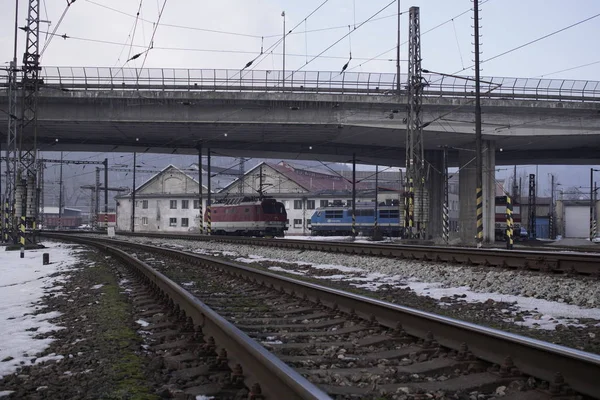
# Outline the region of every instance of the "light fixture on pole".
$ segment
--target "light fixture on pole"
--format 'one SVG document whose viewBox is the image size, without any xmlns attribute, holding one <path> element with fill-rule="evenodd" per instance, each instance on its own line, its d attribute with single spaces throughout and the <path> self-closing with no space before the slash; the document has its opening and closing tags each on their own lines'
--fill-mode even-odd
<svg viewBox="0 0 600 400">
<path fill-rule="evenodd" d="M 282 86 L 285 87 L 285 52 L 286 54 L 285 45 L 286 34 L 285 21 L 285 11 L 282 11 L 281 15 L 283 18 L 283 65 Z"/>
</svg>

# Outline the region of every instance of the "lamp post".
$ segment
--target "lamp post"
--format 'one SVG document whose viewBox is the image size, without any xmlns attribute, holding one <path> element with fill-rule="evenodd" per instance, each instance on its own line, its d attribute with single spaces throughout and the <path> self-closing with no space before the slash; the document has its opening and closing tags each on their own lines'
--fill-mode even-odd
<svg viewBox="0 0 600 400">
<path fill-rule="evenodd" d="M 593 238 L 594 233 L 593 231 L 594 209 L 594 202 L 593 183 L 593 179 L 594 171 L 596 171 L 596 169 L 592 168 L 590 168 L 590 201 L 589 205 L 590 209 L 589 224 L 589 236 L 590 242 Z"/>
<path fill-rule="evenodd" d="M 282 87 L 285 87 L 285 52 L 286 54 L 285 45 L 286 34 L 285 23 L 285 11 L 282 11 L 281 15 L 283 18 L 283 66 Z"/>
</svg>

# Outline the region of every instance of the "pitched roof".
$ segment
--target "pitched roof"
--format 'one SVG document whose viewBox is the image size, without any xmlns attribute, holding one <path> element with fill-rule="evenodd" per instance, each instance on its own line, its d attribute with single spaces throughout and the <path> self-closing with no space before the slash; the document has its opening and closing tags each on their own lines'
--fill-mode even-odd
<svg viewBox="0 0 600 400">
<path fill-rule="evenodd" d="M 340 191 L 352 191 L 352 183 L 348 180 L 338 175 L 329 174 L 301 169 L 295 168 L 289 164 L 282 161 L 278 164 L 265 164 L 267 165 L 310 192 L 315 192 L 331 190 Z M 357 182 L 356 187 L 357 190 L 364 190 L 370 187 L 364 182 Z"/>
</svg>

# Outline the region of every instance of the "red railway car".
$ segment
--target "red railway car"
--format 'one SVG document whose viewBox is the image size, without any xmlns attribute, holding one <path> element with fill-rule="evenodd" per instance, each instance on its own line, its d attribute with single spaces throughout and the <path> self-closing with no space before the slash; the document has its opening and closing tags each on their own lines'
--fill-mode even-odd
<svg viewBox="0 0 600 400">
<path fill-rule="evenodd" d="M 78 216 L 62 216 L 59 221 L 58 215 L 45 215 L 43 219 L 43 223 L 44 229 L 57 229 L 60 227 L 63 229 L 75 229 L 79 227 L 82 223 L 82 217 Z"/>
<path fill-rule="evenodd" d="M 211 205 L 211 229 L 213 234 L 220 235 L 259 236 L 284 236 L 284 231 L 287 230 L 287 214 L 283 204 L 271 198 L 240 197 L 238 198 L 226 199 Z M 206 211 L 204 218 L 205 225 L 208 221 L 208 216 Z"/>
</svg>

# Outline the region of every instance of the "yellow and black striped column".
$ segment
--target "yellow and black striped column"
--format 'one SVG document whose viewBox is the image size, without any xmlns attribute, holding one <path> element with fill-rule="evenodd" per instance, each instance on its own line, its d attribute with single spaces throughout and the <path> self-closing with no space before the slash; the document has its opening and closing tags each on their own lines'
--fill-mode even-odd
<svg viewBox="0 0 600 400">
<path fill-rule="evenodd" d="M 199 228 L 200 234 L 204 234 L 204 220 L 203 209 L 202 200 L 199 200 Z"/>
<path fill-rule="evenodd" d="M 513 211 L 512 200 L 510 196 L 506 196 L 506 237 L 507 249 L 511 250 L 513 247 L 514 238 L 513 231 Z"/>
<path fill-rule="evenodd" d="M 21 249 L 20 258 L 24 258 L 24 253 L 25 241 L 26 241 L 25 237 L 26 221 L 26 217 L 21 215 L 20 219 L 19 230 L 20 234 L 19 241 L 21 246 L 20 251 Z"/>
<path fill-rule="evenodd" d="M 108 229 L 108 214 L 109 213 L 105 212 L 104 220 L 106 229 Z"/>
<path fill-rule="evenodd" d="M 481 187 L 477 187 L 476 190 L 476 239 L 477 247 L 481 247 L 483 240 L 483 191 Z"/>
<path fill-rule="evenodd" d="M 206 208 L 207 222 L 207 235 L 211 235 L 211 206 L 207 204 Z"/>
<path fill-rule="evenodd" d="M 448 205 L 446 201 L 445 202 L 444 200 L 442 212 L 443 211 L 442 219 L 443 229 L 443 239 L 446 244 L 450 243 L 449 242 L 449 214 Z"/>
<path fill-rule="evenodd" d="M 596 237 L 597 233 L 597 222 L 594 218 L 592 225 L 592 239 Z"/>
</svg>

